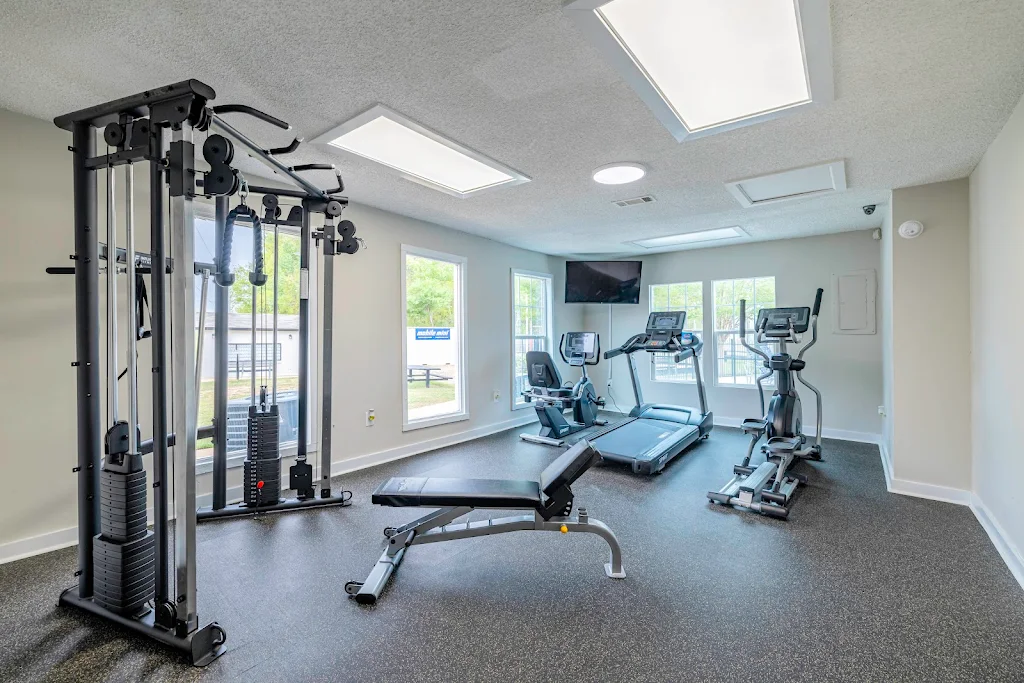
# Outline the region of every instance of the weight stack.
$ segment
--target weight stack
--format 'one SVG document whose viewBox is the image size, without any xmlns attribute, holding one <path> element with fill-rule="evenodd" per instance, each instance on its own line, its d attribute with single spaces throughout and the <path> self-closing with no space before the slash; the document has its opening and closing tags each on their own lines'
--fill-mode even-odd
<svg viewBox="0 0 1024 683">
<path fill-rule="evenodd" d="M 247 449 L 247 457 L 243 464 L 243 498 L 245 506 L 252 507 L 277 504 L 280 500 L 282 483 L 281 460 L 279 445 L 280 418 L 278 405 L 272 405 L 266 410 L 261 412 L 257 406 L 249 406 Z M 257 485 L 262 481 L 262 489 Z"/>
<path fill-rule="evenodd" d="M 95 602 L 108 610 L 122 614 L 134 614 L 140 612 L 155 595 L 155 536 L 147 527 L 147 479 L 145 471 L 124 473 L 103 469 L 100 473 L 100 534 L 94 538 L 93 554 L 94 574 L 93 589 Z"/>
</svg>

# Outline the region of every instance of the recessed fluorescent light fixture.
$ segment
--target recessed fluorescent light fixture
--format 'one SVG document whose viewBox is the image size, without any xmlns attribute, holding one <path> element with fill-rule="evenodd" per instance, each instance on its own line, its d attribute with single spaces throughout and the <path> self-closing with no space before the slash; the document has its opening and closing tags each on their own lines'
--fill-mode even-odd
<svg viewBox="0 0 1024 683">
<path fill-rule="evenodd" d="M 380 105 L 376 106 L 316 138 L 314 142 L 325 143 L 397 170 L 406 179 L 458 197 L 465 197 L 490 189 L 529 182 L 530 178 L 479 153 L 448 139 L 400 114 Z"/>
<path fill-rule="evenodd" d="M 631 244 L 648 249 L 652 249 L 737 238 L 749 236 L 739 226 L 691 232 L 634 241 Z"/>
<path fill-rule="evenodd" d="M 824 0 L 572 0 L 564 9 L 585 35 L 612 64 L 679 141 L 765 121 L 833 98 L 829 2 Z"/>
<path fill-rule="evenodd" d="M 761 205 L 808 198 L 830 193 L 845 191 L 847 187 L 844 160 L 789 170 L 757 177 L 726 183 L 726 188 L 741 205 L 748 208 Z"/>
<path fill-rule="evenodd" d="M 646 175 L 646 170 L 644 166 L 636 163 L 614 163 L 597 168 L 593 173 L 593 178 L 597 183 L 609 185 L 616 185 L 634 182 L 642 178 Z"/>
</svg>

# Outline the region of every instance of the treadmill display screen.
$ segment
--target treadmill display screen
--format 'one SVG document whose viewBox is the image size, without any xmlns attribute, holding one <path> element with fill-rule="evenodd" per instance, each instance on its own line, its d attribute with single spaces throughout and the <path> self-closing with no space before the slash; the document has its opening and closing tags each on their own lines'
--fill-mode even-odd
<svg viewBox="0 0 1024 683">
<path fill-rule="evenodd" d="M 686 311 L 671 311 L 669 312 L 659 312 L 651 313 L 647 325 L 648 333 L 657 332 L 673 332 L 677 335 L 682 332 L 685 323 Z"/>
</svg>

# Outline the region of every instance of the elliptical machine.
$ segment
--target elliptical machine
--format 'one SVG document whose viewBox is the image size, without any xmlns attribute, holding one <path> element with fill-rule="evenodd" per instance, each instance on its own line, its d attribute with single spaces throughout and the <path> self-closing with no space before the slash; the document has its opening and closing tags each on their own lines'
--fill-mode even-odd
<svg viewBox="0 0 1024 683">
<path fill-rule="evenodd" d="M 747 343 L 745 322 L 746 300 L 740 300 L 740 340 L 744 347 L 763 359 L 764 373 L 757 378 L 757 383 L 763 418 L 744 420 L 740 428 L 752 438 L 742 464 L 734 466 L 734 477 L 719 492 L 708 492 L 711 502 L 742 507 L 782 519 L 788 518 L 790 500 L 797 487 L 807 481 L 805 476 L 788 471 L 798 458 L 821 460 L 822 399 L 819 391 L 800 375 L 806 364 L 802 356 L 817 342 L 817 322 L 823 290 L 818 288 L 813 307 L 761 309 L 756 324 L 757 344 L 778 343 L 778 353 L 770 356 L 762 350 Z M 802 415 L 801 402 L 795 388 L 794 378 L 816 393 L 816 441 L 808 446 L 808 437 L 802 433 Z M 764 393 L 762 383 L 775 372 L 776 388 L 766 413 L 764 409 Z M 765 462 L 755 468 L 749 467 L 753 450 L 763 435 L 767 439 L 761 450 L 766 456 Z M 786 350 L 787 343 L 798 343 L 809 328 L 812 334 L 811 341 L 804 345 L 795 359 Z"/>
<path fill-rule="evenodd" d="M 542 427 L 538 435 L 524 433 L 519 435 L 523 440 L 550 446 L 565 446 L 563 437 L 595 425 L 602 426 L 608 422 L 597 418 L 597 410 L 605 404 L 587 375 L 587 365 L 597 365 L 600 359 L 600 345 L 599 334 L 592 332 L 570 332 L 562 335 L 558 348 L 563 361 L 572 367 L 581 367 L 581 376 L 575 385 L 568 383 L 563 384 L 561 376 L 550 355 L 545 351 L 528 351 L 526 360 L 530 389 L 523 392 L 524 400 L 533 404 Z M 563 412 L 568 409 L 572 410 L 572 421 L 567 421 Z"/>
</svg>

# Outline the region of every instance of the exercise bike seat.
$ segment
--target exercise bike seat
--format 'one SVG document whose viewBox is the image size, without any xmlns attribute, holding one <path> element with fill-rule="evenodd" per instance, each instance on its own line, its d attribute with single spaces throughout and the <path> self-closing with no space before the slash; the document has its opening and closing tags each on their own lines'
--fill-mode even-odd
<svg viewBox="0 0 1024 683">
<path fill-rule="evenodd" d="M 582 440 L 554 461 L 543 470 L 538 481 L 431 477 L 393 477 L 384 482 L 372 495 L 373 504 L 395 507 L 464 507 L 494 509 L 531 509 L 542 510 L 548 498 L 552 498 L 563 489 L 568 488 L 575 480 L 600 459 L 600 455 L 586 440 Z"/>
</svg>

